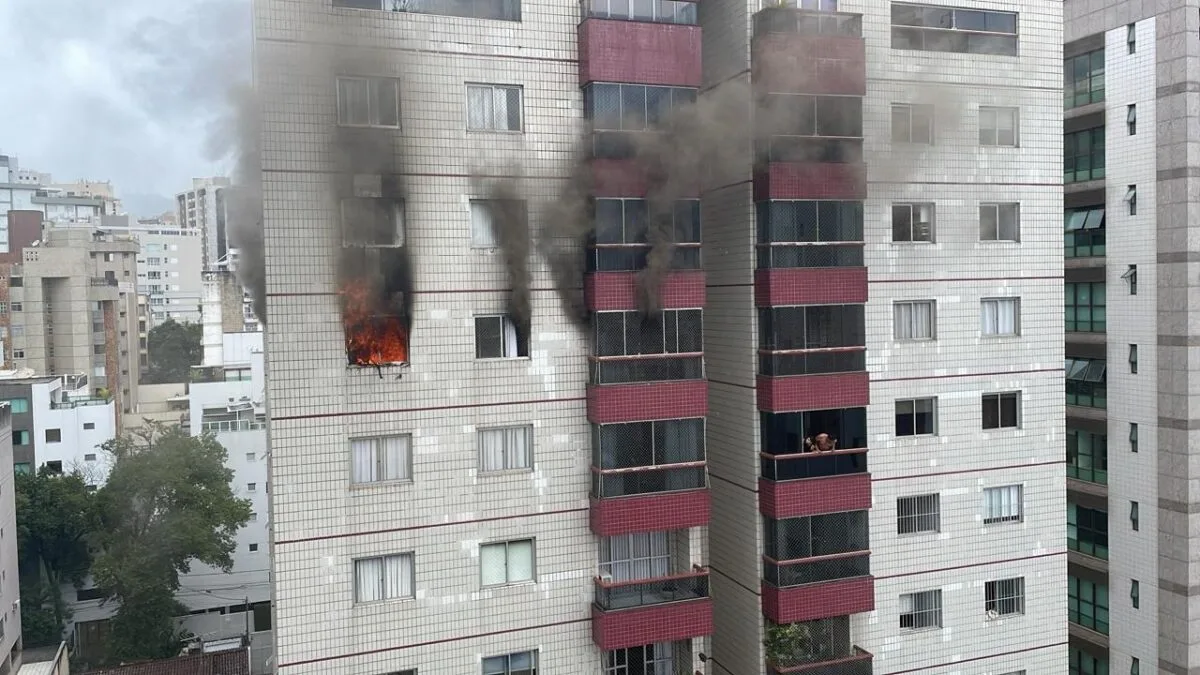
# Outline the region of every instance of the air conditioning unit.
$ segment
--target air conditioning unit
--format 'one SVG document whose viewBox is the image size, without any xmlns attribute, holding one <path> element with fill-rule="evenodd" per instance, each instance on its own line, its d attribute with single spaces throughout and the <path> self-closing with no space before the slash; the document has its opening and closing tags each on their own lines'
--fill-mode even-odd
<svg viewBox="0 0 1200 675">
<path fill-rule="evenodd" d="M 601 583 L 613 583 L 613 578 L 611 574 L 603 574 L 599 576 Z"/>
</svg>

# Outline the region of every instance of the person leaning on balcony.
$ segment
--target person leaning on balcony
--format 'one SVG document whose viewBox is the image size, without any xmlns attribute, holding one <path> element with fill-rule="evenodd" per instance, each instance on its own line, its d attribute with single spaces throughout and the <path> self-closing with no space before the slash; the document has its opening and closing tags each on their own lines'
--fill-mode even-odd
<svg viewBox="0 0 1200 675">
<path fill-rule="evenodd" d="M 836 450 L 837 439 L 833 438 L 828 433 L 821 433 L 816 436 L 815 441 L 811 438 L 805 438 L 805 444 L 806 452 L 828 452 Z"/>
</svg>

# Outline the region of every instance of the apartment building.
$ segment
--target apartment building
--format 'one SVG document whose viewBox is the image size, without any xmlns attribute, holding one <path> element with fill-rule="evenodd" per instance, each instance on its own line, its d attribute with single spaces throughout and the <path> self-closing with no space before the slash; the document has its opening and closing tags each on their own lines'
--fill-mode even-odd
<svg viewBox="0 0 1200 675">
<path fill-rule="evenodd" d="M 1189 193 L 1195 160 L 1184 150 L 1195 136 L 1194 92 L 1197 15 L 1195 7 L 1086 1 L 1065 4 L 1064 84 L 1065 290 L 1070 631 L 1072 672 L 1188 672 L 1200 666 L 1194 647 L 1200 638 L 1191 626 L 1192 548 L 1191 448 L 1196 431 L 1190 412 L 1192 385 L 1188 353 L 1195 340 L 1191 289 L 1198 283 L 1188 263 L 1197 256 L 1188 238 L 1197 203 Z"/>
<path fill-rule="evenodd" d="M 203 235 L 199 229 L 174 226 L 159 219 L 139 219 L 132 222 L 129 216 L 109 216 L 101 219 L 100 226 L 107 233 L 132 237 L 141 247 L 137 257 L 137 292 L 147 297 L 147 313 L 152 327 L 169 319 L 179 322 L 199 323 L 201 316 L 201 304 L 203 280 Z"/>
<path fill-rule="evenodd" d="M 18 552 L 13 455 L 13 447 L 10 441 L 11 421 L 11 412 L 6 404 L 0 402 L 0 673 L 16 673 L 21 669 L 23 648 L 18 571 Z"/>
<path fill-rule="evenodd" d="M 19 168 L 18 157 L 0 154 L 0 252 L 19 252 L 18 243 L 9 239 L 9 211 L 35 211 L 41 214 L 44 221 L 62 223 L 85 222 L 102 215 L 114 213 L 120 209 L 120 202 L 115 197 L 110 183 L 84 182 L 72 184 L 52 185 L 50 175 Z"/>
<path fill-rule="evenodd" d="M 45 466 L 57 473 L 70 473 L 78 471 L 89 485 L 97 486 L 103 484 L 111 467 L 100 446 L 116 436 L 116 413 L 112 399 L 95 396 L 86 374 L 51 376 L 37 376 L 32 370 L 0 371 L 0 401 L 7 401 L 11 415 L 13 465 L 17 473 L 33 473 Z"/>
<path fill-rule="evenodd" d="M 230 188 L 231 180 L 224 177 L 194 178 L 192 189 L 175 195 L 179 227 L 196 230 L 202 233 L 203 245 L 203 268 L 207 270 L 224 268 L 229 250 L 226 229 L 226 191 Z"/>
<path fill-rule="evenodd" d="M 1059 204 L 1061 8 L 1041 2 L 973 2 L 953 7 L 905 3 L 605 2 L 258 0 L 255 5 L 256 75 L 263 106 L 262 166 L 267 273 L 267 355 L 276 669 L 281 673 L 796 673 L 1059 673 L 1068 669 Z M 643 269 L 657 253 L 644 231 L 655 177 L 643 174 L 635 149 L 657 121 L 698 101 L 735 108 L 755 139 L 673 199 L 671 263 L 656 292 Z M 504 262 L 528 248 L 513 220 L 555 231 L 582 137 L 586 139 L 590 228 L 583 275 L 565 279 L 550 255 L 530 255 L 515 267 Z M 521 208 L 496 200 L 495 184 L 515 184 Z M 581 285 L 586 321 L 567 310 Z M 638 316 L 648 293 L 662 311 Z"/>
<path fill-rule="evenodd" d="M 12 264 L 8 281 L 8 310 L 12 345 L 12 364 L 18 369 L 28 368 L 41 375 L 85 373 L 95 394 L 115 400 L 119 427 L 121 414 L 133 411 L 139 382 L 137 328 L 136 260 L 139 244 L 129 237 L 80 228 L 47 228 L 39 242 L 23 249 L 20 264 Z"/>
</svg>

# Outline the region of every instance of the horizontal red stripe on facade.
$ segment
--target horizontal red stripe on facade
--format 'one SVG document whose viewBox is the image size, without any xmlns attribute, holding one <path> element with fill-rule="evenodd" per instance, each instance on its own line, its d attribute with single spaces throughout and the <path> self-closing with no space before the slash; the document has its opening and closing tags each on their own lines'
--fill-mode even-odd
<svg viewBox="0 0 1200 675">
<path fill-rule="evenodd" d="M 589 421 L 598 424 L 698 417 L 707 416 L 707 380 L 680 380 L 676 381 L 597 385 L 587 385 L 587 404 Z"/>
<path fill-rule="evenodd" d="M 815 162 L 771 162 L 758 167 L 754 179 L 754 197 L 756 201 L 775 199 L 824 199 L 861 200 L 866 198 L 866 164 Z"/>
<path fill-rule="evenodd" d="M 791 268 L 759 269 L 755 270 L 755 303 L 760 307 L 798 305 L 842 304 L 857 304 L 866 303 L 868 299 L 868 273 L 866 267 L 828 267 L 824 268 Z"/>
<path fill-rule="evenodd" d="M 639 309 L 638 272 L 625 272 L 597 272 L 586 275 L 584 286 L 585 298 L 589 311 L 629 311 Z M 705 275 L 703 271 L 688 270 L 669 273 L 663 281 L 659 296 L 660 308 L 667 309 L 703 308 L 706 298 Z"/>
<path fill-rule="evenodd" d="M 869 374 L 864 372 L 770 377 L 761 375 L 757 376 L 757 397 L 759 409 L 768 412 L 791 412 L 865 406 L 869 404 Z"/>
<path fill-rule="evenodd" d="M 683 640 L 711 635 L 713 630 L 713 607 L 711 598 L 698 599 L 606 612 L 595 606 L 592 607 L 592 633 L 594 643 L 602 650 L 611 650 L 650 644 Z"/>
<path fill-rule="evenodd" d="M 701 28 L 697 26 L 588 18 L 581 23 L 578 30 L 578 51 L 581 84 L 604 82 L 699 87 L 702 81 L 701 60 Z"/>
<path fill-rule="evenodd" d="M 778 624 L 807 621 L 873 611 L 875 607 L 874 596 L 874 578 L 870 576 L 783 588 L 778 588 L 764 582 L 761 587 L 763 616 Z"/>
<path fill-rule="evenodd" d="M 759 505 L 761 514 L 774 519 L 781 519 L 858 510 L 868 510 L 871 506 L 871 492 L 870 473 L 785 481 L 775 481 L 759 478 Z"/>
<path fill-rule="evenodd" d="M 628 533 L 676 530 L 708 525 L 711 507 L 709 489 L 698 489 L 609 498 L 591 498 L 590 521 L 591 531 L 598 536 L 615 536 Z"/>
<path fill-rule="evenodd" d="M 795 93 L 800 94 L 866 96 L 866 48 L 864 39 L 850 36 L 809 36 L 797 34 L 775 33 L 756 37 L 752 44 L 753 80 L 759 93 Z"/>
</svg>

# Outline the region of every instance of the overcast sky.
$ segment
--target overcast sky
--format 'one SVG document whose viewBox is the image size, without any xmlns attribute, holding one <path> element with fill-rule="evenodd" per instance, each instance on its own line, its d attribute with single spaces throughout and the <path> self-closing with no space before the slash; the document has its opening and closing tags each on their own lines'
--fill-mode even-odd
<svg viewBox="0 0 1200 675">
<path fill-rule="evenodd" d="M 58 182 L 84 178 L 113 180 L 120 196 L 151 194 L 170 196 L 188 186 L 192 177 L 229 172 L 232 163 L 219 158 L 210 139 L 225 110 L 225 94 L 236 79 L 248 79 L 250 40 L 249 0 L 0 0 L 0 91 L 0 153 L 18 156 L 22 167 L 52 173 Z"/>
</svg>

